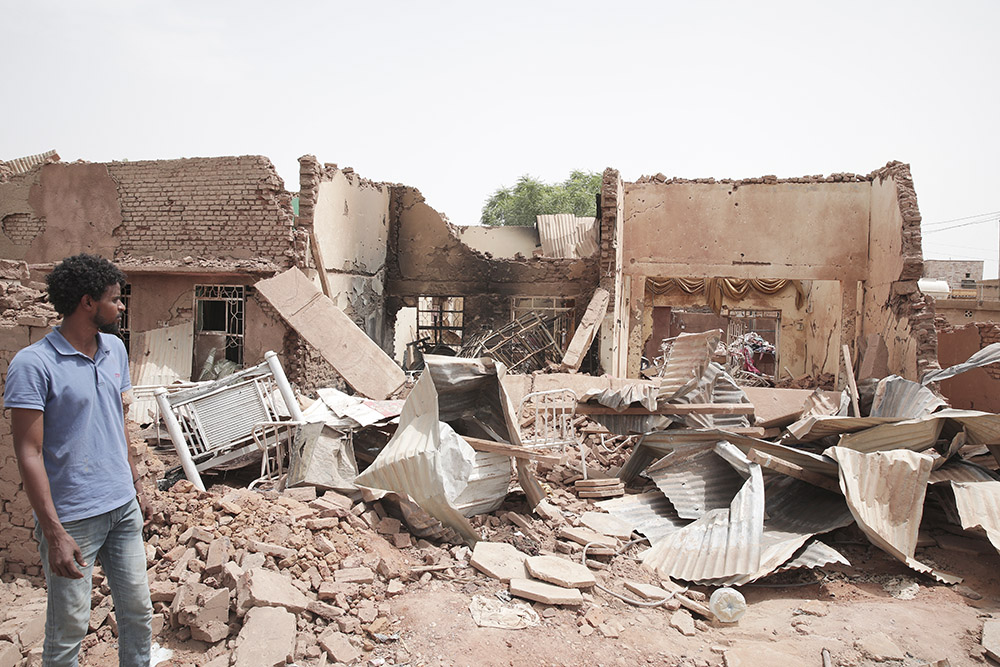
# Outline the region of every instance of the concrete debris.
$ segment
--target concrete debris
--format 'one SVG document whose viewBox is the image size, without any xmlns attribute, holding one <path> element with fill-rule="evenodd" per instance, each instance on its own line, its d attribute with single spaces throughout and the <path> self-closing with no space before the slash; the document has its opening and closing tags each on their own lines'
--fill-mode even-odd
<svg viewBox="0 0 1000 667">
<path fill-rule="evenodd" d="M 488 576 L 506 583 L 515 578 L 526 578 L 530 576 L 524 564 L 528 556 L 509 543 L 480 541 L 475 545 L 470 562 L 471 565 Z"/>
<path fill-rule="evenodd" d="M 584 601 L 581 592 L 575 588 L 567 588 L 531 579 L 510 579 L 510 594 L 546 604 L 575 606 L 582 605 Z"/>
<path fill-rule="evenodd" d="M 284 609 L 269 607 L 260 607 L 249 610 L 243 626 L 238 636 L 232 660 L 232 667 L 278 667 L 287 663 L 287 657 L 295 653 L 296 620 L 294 615 Z"/>
<path fill-rule="evenodd" d="M 522 629 L 539 625 L 541 621 L 537 612 L 529 605 L 523 602 L 515 600 L 504 602 L 494 597 L 477 595 L 472 598 L 469 608 L 474 621 L 481 627 L 492 627 L 504 629 Z"/>
<path fill-rule="evenodd" d="M 596 584 L 595 576 L 588 567 L 557 556 L 536 556 L 527 558 L 524 562 L 525 567 L 533 578 L 567 588 L 590 588 Z"/>
</svg>

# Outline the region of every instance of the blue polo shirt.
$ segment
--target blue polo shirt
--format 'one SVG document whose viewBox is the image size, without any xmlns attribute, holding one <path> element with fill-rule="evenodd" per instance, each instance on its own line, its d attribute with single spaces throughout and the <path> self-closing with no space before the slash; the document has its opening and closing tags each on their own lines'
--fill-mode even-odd
<svg viewBox="0 0 1000 667">
<path fill-rule="evenodd" d="M 43 459 L 56 511 L 62 523 L 92 517 L 122 506 L 135 496 L 123 427 L 123 411 L 121 393 L 131 388 L 126 350 L 121 340 L 113 335 L 98 333 L 98 347 L 94 360 L 76 350 L 55 327 L 45 338 L 19 351 L 9 365 L 4 391 L 4 408 L 24 408 L 43 411 Z"/>
</svg>

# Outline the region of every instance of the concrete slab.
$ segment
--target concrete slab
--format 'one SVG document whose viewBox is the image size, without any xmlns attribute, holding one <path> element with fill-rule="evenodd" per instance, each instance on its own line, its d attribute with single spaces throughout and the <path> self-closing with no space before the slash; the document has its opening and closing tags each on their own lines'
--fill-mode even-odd
<svg viewBox="0 0 1000 667">
<path fill-rule="evenodd" d="M 318 638 L 319 644 L 327 653 L 332 660 L 336 663 L 350 664 L 362 656 L 362 653 L 350 643 L 349 636 L 335 629 L 330 628 Z"/>
<path fill-rule="evenodd" d="M 592 572 L 584 565 L 553 555 L 528 557 L 524 562 L 527 570 L 533 578 L 567 588 L 590 588 L 596 584 L 596 580 Z"/>
<path fill-rule="evenodd" d="M 601 534 L 619 539 L 626 540 L 630 540 L 633 530 L 632 525 L 625 521 L 610 514 L 598 512 L 584 512 L 580 518 L 580 522 L 583 526 Z"/>
<path fill-rule="evenodd" d="M 248 609 L 252 607 L 282 607 L 293 613 L 300 613 L 306 609 L 309 601 L 304 594 L 295 587 L 290 580 L 279 573 L 261 568 L 253 568 L 244 573 L 237 584 L 237 609 Z"/>
<path fill-rule="evenodd" d="M 984 622 L 981 643 L 987 655 L 995 660 L 1000 661 L 1000 620 L 989 619 Z"/>
<path fill-rule="evenodd" d="M 233 656 L 232 667 L 278 667 L 286 664 L 286 657 L 295 653 L 296 623 L 295 616 L 284 609 L 275 607 L 258 607 L 248 610 L 242 629 L 237 639 L 237 646 Z"/>
<path fill-rule="evenodd" d="M 680 609 L 672 613 L 670 620 L 670 625 L 679 631 L 683 636 L 694 636 L 696 632 L 694 620 L 690 613 L 684 609 Z"/>
<path fill-rule="evenodd" d="M 559 538 L 566 539 L 584 545 L 592 543 L 615 550 L 619 545 L 618 539 L 604 535 L 588 528 L 574 527 L 566 527 L 559 530 L 557 535 Z"/>
<path fill-rule="evenodd" d="M 654 585 L 627 580 L 623 582 L 626 589 L 646 600 L 662 600 L 672 595 L 662 588 Z"/>
<path fill-rule="evenodd" d="M 470 561 L 471 565 L 485 574 L 506 583 L 516 578 L 526 579 L 530 576 L 523 562 L 529 557 L 508 543 L 481 541 L 476 544 Z"/>
<path fill-rule="evenodd" d="M 902 649 L 892 641 L 889 636 L 881 632 L 877 632 L 862 638 L 855 643 L 855 646 L 870 658 L 877 661 L 894 660 L 902 660 L 906 657 Z"/>
<path fill-rule="evenodd" d="M 356 567 L 354 568 L 346 568 L 335 571 L 334 576 L 335 582 L 340 583 L 372 583 L 374 580 L 374 574 L 372 570 L 366 567 Z"/>
<path fill-rule="evenodd" d="M 583 604 L 583 595 L 577 588 L 566 588 L 530 579 L 510 579 L 510 593 L 516 596 L 546 604 L 561 605 L 572 605 L 577 606 Z"/>
</svg>

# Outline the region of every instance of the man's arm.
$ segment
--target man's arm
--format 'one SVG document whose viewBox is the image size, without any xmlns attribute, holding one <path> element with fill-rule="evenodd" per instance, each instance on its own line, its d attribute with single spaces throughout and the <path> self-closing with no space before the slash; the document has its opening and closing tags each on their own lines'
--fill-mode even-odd
<svg viewBox="0 0 1000 667">
<path fill-rule="evenodd" d="M 84 577 L 76 565 L 86 567 L 81 551 L 75 541 L 63 528 L 53 503 L 42 452 L 43 432 L 43 411 L 21 408 L 11 408 L 11 421 L 15 452 L 23 486 L 49 547 L 49 563 L 51 571 L 58 576 L 76 579 Z"/>
</svg>

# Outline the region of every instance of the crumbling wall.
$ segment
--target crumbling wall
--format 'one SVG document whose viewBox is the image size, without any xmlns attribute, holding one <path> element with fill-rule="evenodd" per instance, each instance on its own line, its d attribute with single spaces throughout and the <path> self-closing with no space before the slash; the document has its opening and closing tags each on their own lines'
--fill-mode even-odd
<svg viewBox="0 0 1000 667">
<path fill-rule="evenodd" d="M 523 257 L 532 257 L 536 252 L 542 252 L 537 228 L 533 226 L 511 226 L 491 227 L 475 225 L 463 225 L 453 228 L 457 236 L 464 244 L 475 250 L 493 258 L 514 259 L 519 255 Z"/>
<path fill-rule="evenodd" d="M 462 243 L 450 225 L 434 209 L 427 205 L 418 189 L 402 186 L 392 186 L 391 191 L 388 257 L 388 292 L 395 296 L 462 296 L 493 295 L 504 297 L 517 296 L 556 296 L 587 300 L 598 284 L 598 258 L 574 259 L 537 258 L 525 259 L 492 259 Z"/>
<path fill-rule="evenodd" d="M 58 320 L 56 313 L 45 301 L 39 285 L 30 283 L 26 264 L 0 259 L 0 379 L 5 382 L 7 369 L 16 352 L 45 336 Z M 23 490 L 13 446 L 9 415 L 6 411 L 0 422 L 0 553 L 6 561 L 6 572 L 40 574 L 40 564 L 36 543 L 32 535 L 34 523 L 30 504 Z"/>
<path fill-rule="evenodd" d="M 290 197 L 268 158 L 256 156 L 130 162 L 43 164 L 0 184 L 0 256 L 24 260 L 31 264 L 54 263 L 69 255 L 86 252 L 116 259 L 132 256 L 156 260 L 177 260 L 191 256 L 231 259 L 265 258 L 283 268 L 295 260 L 293 220 Z"/>
<path fill-rule="evenodd" d="M 385 332 L 385 301 L 384 292 L 389 213 L 389 190 L 387 185 L 362 179 L 351 168 L 340 169 L 334 164 L 320 165 L 314 156 L 307 155 L 300 158 L 300 174 L 299 227 L 312 234 L 314 250 L 308 264 L 324 274 L 321 278 L 321 286 L 328 296 L 374 340 L 385 349 L 391 349 L 391 339 Z"/>
<path fill-rule="evenodd" d="M 923 273 L 919 208 L 908 165 L 898 162 L 892 162 L 872 173 L 868 277 L 864 284 L 860 337 L 876 334 L 881 335 L 888 348 L 890 370 L 909 379 L 916 379 L 937 364 L 937 337 L 934 325 L 933 301 L 924 297 L 916 284 Z"/>
<path fill-rule="evenodd" d="M 117 186 L 121 210 L 121 227 L 114 232 L 119 241 L 118 252 L 161 259 L 177 259 L 192 255 L 229 259 L 268 258 L 284 269 L 294 260 L 291 197 L 269 159 L 262 156 L 227 157 L 107 163 L 106 167 Z"/>
<path fill-rule="evenodd" d="M 970 370 L 955 377 L 940 382 L 940 389 L 954 408 L 978 410 L 989 412 L 1000 413 L 1000 363 Z M 980 322 L 957 326 L 950 326 L 938 318 L 938 357 L 939 365 L 944 368 L 966 361 L 970 356 L 986 346 L 1000 341 L 1000 324 L 992 322 Z"/>
<path fill-rule="evenodd" d="M 599 331 L 599 354 L 601 369 L 617 377 L 623 376 L 627 362 L 628 346 L 618 345 L 616 341 L 625 341 L 627 336 L 628 314 L 626 307 L 628 295 L 623 284 L 624 200 L 624 184 L 617 170 L 608 168 L 603 172 L 599 209 L 600 258 L 599 271 L 599 286 L 609 292 L 609 308 Z"/>
</svg>

